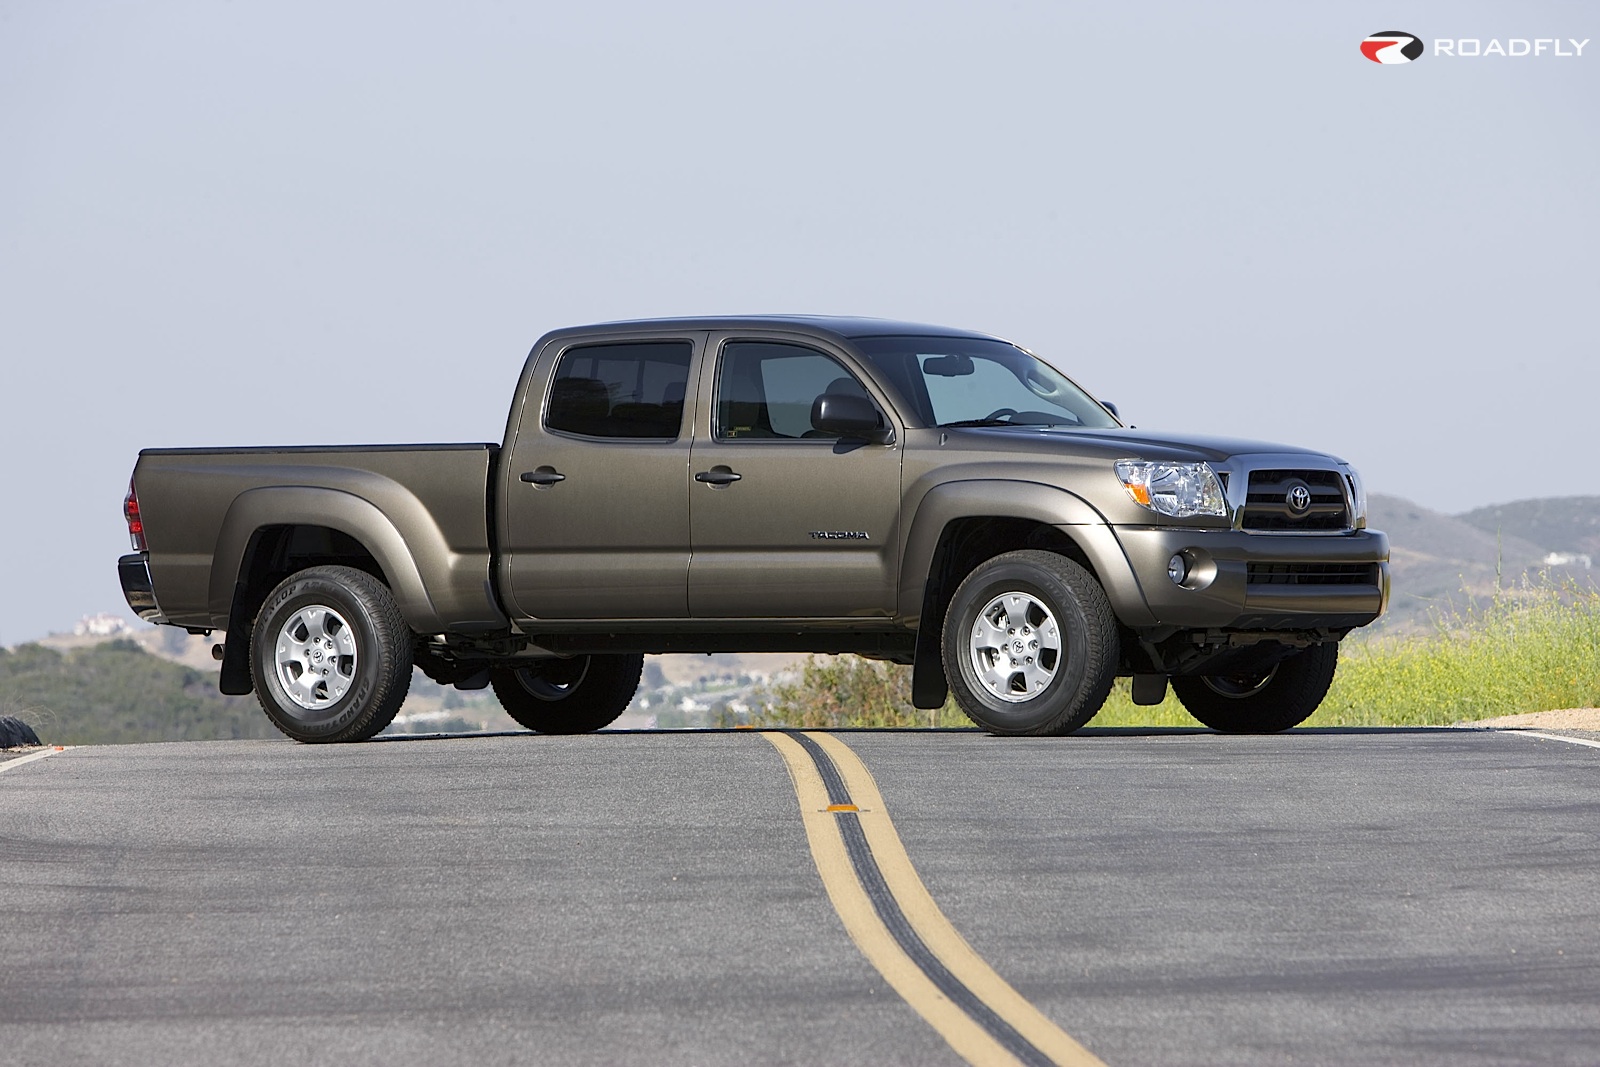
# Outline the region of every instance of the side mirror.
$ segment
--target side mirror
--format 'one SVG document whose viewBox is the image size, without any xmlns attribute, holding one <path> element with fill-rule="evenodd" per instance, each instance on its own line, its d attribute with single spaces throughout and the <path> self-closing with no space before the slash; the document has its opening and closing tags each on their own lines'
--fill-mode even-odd
<svg viewBox="0 0 1600 1067">
<path fill-rule="evenodd" d="M 814 429 L 846 438 L 864 440 L 878 445 L 893 442 L 894 434 L 873 402 L 865 397 L 847 394 L 823 394 L 814 401 L 811 411 L 811 423 Z"/>
<path fill-rule="evenodd" d="M 1109 401 L 1101 401 L 1100 404 L 1116 418 L 1120 421 L 1120 414 L 1115 404 Z"/>
</svg>

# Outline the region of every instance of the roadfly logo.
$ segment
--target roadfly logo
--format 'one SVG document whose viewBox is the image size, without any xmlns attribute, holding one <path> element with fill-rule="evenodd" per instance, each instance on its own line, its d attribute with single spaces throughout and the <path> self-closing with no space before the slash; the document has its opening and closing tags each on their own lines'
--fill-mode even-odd
<svg viewBox="0 0 1600 1067">
<path fill-rule="evenodd" d="M 1590 39 L 1558 38 L 1460 38 L 1432 39 L 1432 57 L 1453 58 L 1581 58 Z M 1425 50 L 1424 42 L 1413 34 L 1392 30 L 1371 34 L 1360 43 L 1360 52 L 1371 62 L 1388 65 L 1407 64 L 1421 57 Z"/>
<path fill-rule="evenodd" d="M 1401 31 L 1385 31 L 1368 36 L 1360 45 L 1363 55 L 1373 62 L 1383 64 L 1398 64 L 1409 63 L 1422 55 L 1425 47 L 1419 38 Z"/>
</svg>

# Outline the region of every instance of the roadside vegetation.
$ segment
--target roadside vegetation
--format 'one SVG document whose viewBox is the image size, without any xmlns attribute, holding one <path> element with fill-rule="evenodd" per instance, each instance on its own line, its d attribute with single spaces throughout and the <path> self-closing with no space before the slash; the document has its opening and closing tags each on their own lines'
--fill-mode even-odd
<svg viewBox="0 0 1600 1067">
<path fill-rule="evenodd" d="M 949 700 L 942 708 L 931 711 L 915 709 L 911 701 L 911 668 L 847 655 L 809 657 L 796 680 L 772 686 L 762 707 L 758 705 L 749 718 L 750 725 L 761 727 L 785 726 L 799 728 L 868 727 L 948 727 L 973 726 L 970 720 Z"/>
<path fill-rule="evenodd" d="M 1529 580 L 1486 600 L 1438 616 L 1432 633 L 1409 639 L 1379 637 L 1352 645 L 1326 702 L 1306 725 L 1432 725 L 1556 709 L 1593 707 L 1600 703 L 1600 593 L 1592 587 Z"/>
<path fill-rule="evenodd" d="M 1343 643 L 1338 673 L 1325 702 L 1305 726 L 1441 725 L 1496 716 L 1600 704 L 1600 591 L 1571 584 L 1532 580 L 1487 599 L 1436 613 L 1430 630 L 1419 634 L 1364 637 L 1359 633 Z M 765 709 L 752 715 L 752 725 L 808 727 L 966 726 L 970 723 L 952 703 L 932 713 L 910 706 L 910 668 L 841 656 L 810 658 L 795 682 L 773 686 Z M 1151 708 L 1132 704 L 1127 679 L 1120 679 L 1091 726 L 1198 727 L 1174 696 Z"/>
<path fill-rule="evenodd" d="M 278 736 L 253 699 L 221 696 L 216 690 L 214 676 L 153 656 L 131 640 L 115 640 L 65 653 L 32 643 L 0 652 L 0 714 L 14 716 L 30 725 L 44 744 L 93 744 L 250 738 Z"/>
</svg>

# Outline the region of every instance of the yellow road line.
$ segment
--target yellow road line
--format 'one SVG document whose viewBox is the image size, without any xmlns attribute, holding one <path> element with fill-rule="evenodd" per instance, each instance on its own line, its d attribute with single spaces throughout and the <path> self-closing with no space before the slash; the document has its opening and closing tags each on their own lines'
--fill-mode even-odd
<svg viewBox="0 0 1600 1067">
<path fill-rule="evenodd" d="M 940 911 L 912 865 L 872 777 L 855 753 L 838 738 L 814 732 L 803 735 L 824 753 L 849 791 L 848 802 L 830 794 L 816 760 L 801 741 L 783 733 L 764 733 L 784 759 L 795 787 L 808 842 L 828 895 L 854 943 L 892 986 L 964 1059 L 973 1064 L 1019 1064 L 1024 1061 L 995 1032 L 1009 1029 L 1024 1040 L 1023 1049 L 1035 1063 L 1042 1058 L 1069 1067 L 1105 1065 L 1018 994 L 976 954 Z M 878 874 L 915 936 L 946 973 L 966 988 L 957 992 L 981 1002 L 978 1014 L 992 1016 L 988 1026 L 943 991 L 928 967 L 911 956 L 884 921 L 850 855 L 840 820 L 857 819 Z M 991 1022 L 994 1015 L 1004 1021 L 997 1027 Z"/>
<path fill-rule="evenodd" d="M 860 822 L 886 881 L 911 923 L 928 946 L 958 978 L 1029 1041 L 1060 1064 L 1088 1065 L 1102 1062 L 1062 1030 L 1006 982 L 972 948 L 941 911 L 917 873 L 894 826 L 874 779 L 856 753 L 837 737 L 815 733 L 814 738 L 833 757 L 856 803 L 864 809 Z"/>
</svg>

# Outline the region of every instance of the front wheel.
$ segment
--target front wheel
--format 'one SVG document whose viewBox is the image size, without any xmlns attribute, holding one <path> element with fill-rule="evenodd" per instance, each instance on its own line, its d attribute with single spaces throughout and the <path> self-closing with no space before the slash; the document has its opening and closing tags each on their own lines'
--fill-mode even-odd
<svg viewBox="0 0 1600 1067">
<path fill-rule="evenodd" d="M 1120 648 L 1116 620 L 1104 591 L 1087 570 L 1061 554 L 1027 549 L 998 555 L 977 567 L 957 588 L 943 623 L 944 668 L 957 703 L 973 722 L 991 733 L 1009 735 L 1063 735 L 1085 725 L 1102 707 L 1114 679 Z"/>
<path fill-rule="evenodd" d="M 506 712 L 524 728 L 546 734 L 570 734 L 596 731 L 614 722 L 630 704 L 639 684 L 644 658 L 642 654 L 613 654 L 536 661 L 528 666 L 492 670 L 490 676 L 492 688 Z"/>
<path fill-rule="evenodd" d="M 344 566 L 319 566 L 300 571 L 282 582 L 268 597 L 257 616 L 252 633 L 250 659 L 255 691 L 267 716 L 284 734 L 303 743 L 325 743 L 367 740 L 388 726 L 406 697 L 410 685 L 413 636 L 387 587 L 372 575 Z"/>
<path fill-rule="evenodd" d="M 1175 677 L 1170 681 L 1175 694 L 1193 717 L 1218 732 L 1235 734 L 1272 733 L 1288 730 L 1309 718 L 1321 704 L 1331 684 L 1337 667 L 1338 642 L 1327 642 L 1290 654 L 1267 669 L 1212 676 Z"/>
</svg>

